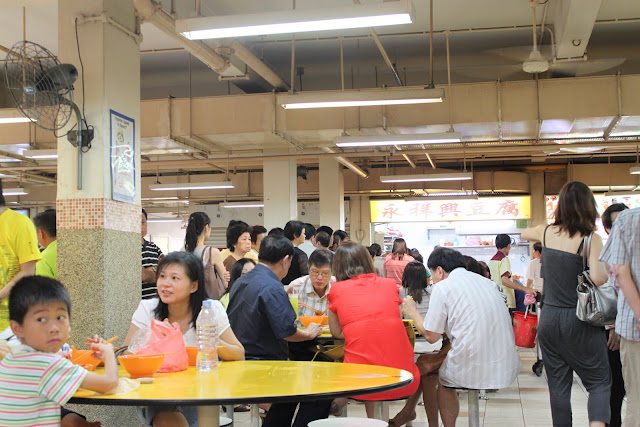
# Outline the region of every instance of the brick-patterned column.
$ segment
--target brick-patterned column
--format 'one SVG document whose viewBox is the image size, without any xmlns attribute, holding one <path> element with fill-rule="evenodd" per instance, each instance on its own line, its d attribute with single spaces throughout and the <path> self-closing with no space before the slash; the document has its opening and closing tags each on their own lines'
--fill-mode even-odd
<svg viewBox="0 0 640 427">
<path fill-rule="evenodd" d="M 82 155 L 82 189 L 77 189 L 78 166 L 76 149 L 62 136 L 58 142 L 57 212 L 58 260 L 58 278 L 69 290 L 72 301 L 71 328 L 71 343 L 81 348 L 86 337 L 96 333 L 106 338 L 119 335 L 114 345 L 121 345 L 129 328 L 132 315 L 139 303 L 141 295 L 140 174 L 140 66 L 138 41 L 119 27 L 109 24 L 106 19 L 88 22 L 79 21 L 77 31 L 84 68 L 80 67 L 74 22 L 78 18 L 104 15 L 131 31 L 136 31 L 136 19 L 133 3 L 129 0 L 58 0 L 58 53 L 61 63 L 74 63 L 85 82 L 75 84 L 75 101 L 86 114 L 87 123 L 95 127 L 95 136 L 90 150 Z M 134 142 L 135 194 L 131 204 L 112 200 L 111 175 L 111 110 L 130 118 L 135 124 L 135 139 L 126 143 Z M 135 409 L 120 407 L 73 405 L 74 410 L 84 414 L 91 420 L 100 420 L 104 426 L 139 426 Z M 68 129 L 76 122 L 73 118 Z"/>
<path fill-rule="evenodd" d="M 73 305 L 72 322 L 72 342 L 79 346 L 87 336 L 98 333 L 108 338 L 114 335 L 124 338 L 129 327 L 132 315 L 140 299 L 141 288 L 140 267 L 140 232 L 141 206 L 99 198 L 57 200 L 58 267 L 59 278 L 70 290 Z"/>
</svg>

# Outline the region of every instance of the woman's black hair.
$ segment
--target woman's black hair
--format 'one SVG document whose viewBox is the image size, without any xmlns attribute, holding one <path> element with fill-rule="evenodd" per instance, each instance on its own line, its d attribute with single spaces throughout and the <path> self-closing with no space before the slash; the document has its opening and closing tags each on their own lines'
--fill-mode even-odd
<svg viewBox="0 0 640 427">
<path fill-rule="evenodd" d="M 275 236 L 280 235 L 280 236 L 284 235 L 284 231 L 282 228 L 278 227 L 275 227 L 268 231 L 268 236 Z"/>
<path fill-rule="evenodd" d="M 376 256 L 380 256 L 382 253 L 382 249 L 380 245 L 376 243 L 374 243 L 367 248 L 372 258 Z"/>
<path fill-rule="evenodd" d="M 287 222 L 284 228 L 283 232 L 285 237 L 292 241 L 300 236 L 305 228 L 305 223 L 300 221 L 292 220 Z"/>
<path fill-rule="evenodd" d="M 602 223 L 604 228 L 611 230 L 613 226 L 613 222 L 611 218 L 612 214 L 616 212 L 620 212 L 629 209 L 625 204 L 621 203 L 613 203 L 605 210 L 601 216 Z"/>
<path fill-rule="evenodd" d="M 407 294 L 412 297 L 417 304 L 421 303 L 427 284 L 427 273 L 424 264 L 418 261 L 412 261 L 405 266 L 402 278 L 402 286 L 407 289 Z"/>
<path fill-rule="evenodd" d="M 463 257 L 465 264 L 467 270 L 474 273 L 478 274 L 484 277 L 486 277 L 484 268 L 475 258 L 465 255 L 463 255 Z"/>
<path fill-rule="evenodd" d="M 192 213 L 189 217 L 186 231 L 185 240 L 185 250 L 188 252 L 192 252 L 195 250 L 199 236 L 203 233 L 206 225 L 210 225 L 211 222 L 209 216 L 204 212 L 198 211 Z"/>
<path fill-rule="evenodd" d="M 226 290 L 224 294 L 230 293 L 231 288 L 233 284 L 242 274 L 244 267 L 247 263 L 252 263 L 255 267 L 256 263 L 252 259 L 248 258 L 243 258 L 237 261 L 236 261 L 231 270 L 230 275 L 230 279 Z"/>
<path fill-rule="evenodd" d="M 235 250 L 235 246 L 239 239 L 245 233 L 251 233 L 251 229 L 246 223 L 242 222 L 236 222 L 236 223 L 228 227 L 226 233 L 227 248 L 232 252 L 236 251 Z"/>
<path fill-rule="evenodd" d="M 168 265 L 179 264 L 183 267 L 188 278 L 193 282 L 197 282 L 198 285 L 196 291 L 190 294 L 189 301 L 189 305 L 192 315 L 190 325 L 195 326 L 197 318 L 201 310 L 202 302 L 208 298 L 206 292 L 204 284 L 204 268 L 202 260 L 193 254 L 188 252 L 177 251 L 172 252 L 161 258 L 157 266 L 156 281 L 163 271 Z M 169 314 L 168 305 L 163 302 L 159 299 L 158 305 L 154 311 L 155 319 L 162 320 L 168 318 Z"/>
</svg>

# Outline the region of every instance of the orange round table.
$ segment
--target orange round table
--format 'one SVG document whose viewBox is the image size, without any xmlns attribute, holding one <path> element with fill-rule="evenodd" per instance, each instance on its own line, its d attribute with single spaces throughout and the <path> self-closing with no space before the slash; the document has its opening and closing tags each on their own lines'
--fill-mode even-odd
<svg viewBox="0 0 640 427">
<path fill-rule="evenodd" d="M 380 366 L 336 363 L 287 361 L 239 361 L 220 363 L 218 369 L 208 372 L 198 372 L 193 366 L 184 372 L 156 374 L 153 384 L 141 384 L 136 391 L 115 395 L 99 395 L 94 392 L 80 389 L 69 402 L 79 404 L 141 406 L 180 405 L 198 405 L 199 426 L 219 426 L 219 405 L 244 403 L 281 402 L 293 402 L 376 393 L 402 387 L 412 382 L 413 377 L 408 371 Z M 128 376 L 121 366 L 120 376 Z"/>
</svg>

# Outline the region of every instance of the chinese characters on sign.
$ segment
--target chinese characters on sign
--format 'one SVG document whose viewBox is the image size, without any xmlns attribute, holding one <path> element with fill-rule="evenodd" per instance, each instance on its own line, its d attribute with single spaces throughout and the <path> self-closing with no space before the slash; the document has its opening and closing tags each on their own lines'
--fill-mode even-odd
<svg viewBox="0 0 640 427">
<path fill-rule="evenodd" d="M 602 214 L 611 204 L 618 203 L 622 203 L 626 205 L 630 208 L 635 208 L 640 207 L 640 196 L 631 195 L 615 196 L 606 196 L 599 194 L 594 195 L 599 214 Z M 558 196 L 546 196 L 546 204 L 547 218 L 551 223 L 554 218 L 554 213 L 557 207 L 558 201 Z"/>
<path fill-rule="evenodd" d="M 371 221 L 381 223 L 387 222 L 442 221 L 469 220 L 526 219 L 530 219 L 530 196 L 517 196 L 515 197 L 490 197 L 477 200 L 458 200 L 420 201 L 388 200 L 371 200 Z"/>
<path fill-rule="evenodd" d="M 110 109 L 110 153 L 112 185 L 112 196 L 113 200 L 131 203 L 135 203 L 135 121 Z"/>
</svg>

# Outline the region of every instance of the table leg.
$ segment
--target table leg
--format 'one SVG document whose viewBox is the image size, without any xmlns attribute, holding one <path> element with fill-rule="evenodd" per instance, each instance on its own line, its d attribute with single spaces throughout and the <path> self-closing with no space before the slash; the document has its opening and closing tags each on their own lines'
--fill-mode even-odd
<svg viewBox="0 0 640 427">
<path fill-rule="evenodd" d="M 259 408 L 258 404 L 251 404 L 250 407 L 250 427 L 260 427 L 261 423 L 260 417 Z"/>
<path fill-rule="evenodd" d="M 198 425 L 201 427 L 220 427 L 220 408 L 217 404 L 212 406 L 198 406 Z"/>
<path fill-rule="evenodd" d="M 226 411 L 226 416 L 232 420 L 233 423 L 234 417 L 234 405 L 225 405 Z"/>
</svg>

